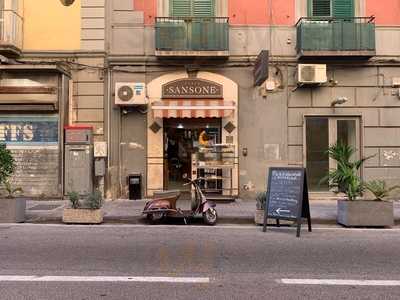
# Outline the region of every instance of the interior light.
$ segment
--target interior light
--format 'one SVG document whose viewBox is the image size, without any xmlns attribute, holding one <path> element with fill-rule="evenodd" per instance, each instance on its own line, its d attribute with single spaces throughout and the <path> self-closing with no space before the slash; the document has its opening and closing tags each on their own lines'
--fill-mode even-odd
<svg viewBox="0 0 400 300">
<path fill-rule="evenodd" d="M 183 129 L 184 128 L 183 124 L 179 123 L 181 124 L 178 124 L 177 128 L 179 129 Z"/>
</svg>

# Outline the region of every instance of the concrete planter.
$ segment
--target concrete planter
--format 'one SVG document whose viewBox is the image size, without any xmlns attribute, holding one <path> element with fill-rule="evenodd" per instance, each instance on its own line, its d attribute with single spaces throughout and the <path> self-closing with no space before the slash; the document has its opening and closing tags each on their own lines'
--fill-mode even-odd
<svg viewBox="0 0 400 300">
<path fill-rule="evenodd" d="M 254 220 L 256 225 L 263 225 L 264 223 L 264 210 L 262 209 L 256 209 L 255 213 L 255 217 Z"/>
<path fill-rule="evenodd" d="M 338 200 L 337 211 L 337 223 L 349 227 L 390 227 L 394 225 L 394 219 L 393 204 L 392 202 L 368 200 L 357 200 L 353 201 L 343 200 Z"/>
<path fill-rule="evenodd" d="M 101 209 L 97 209 L 93 210 L 93 209 L 80 208 L 76 209 L 70 208 L 65 208 L 63 211 L 63 215 L 62 219 L 64 223 L 87 224 L 99 224 L 103 222 L 103 218 L 104 214 L 102 210 Z"/>
<path fill-rule="evenodd" d="M 0 198 L 0 223 L 20 223 L 25 221 L 26 199 L 24 198 Z"/>
</svg>

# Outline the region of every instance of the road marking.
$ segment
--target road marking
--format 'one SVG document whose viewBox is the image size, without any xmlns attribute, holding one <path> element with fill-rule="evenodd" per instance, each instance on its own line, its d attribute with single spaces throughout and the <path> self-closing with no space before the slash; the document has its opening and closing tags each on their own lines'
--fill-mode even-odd
<svg viewBox="0 0 400 300">
<path fill-rule="evenodd" d="M 180 228 L 184 229 L 197 228 L 201 228 L 213 230 L 216 229 L 234 229 L 253 230 L 257 230 L 262 231 L 262 226 L 257 226 L 250 224 L 236 225 L 228 224 L 212 226 L 204 225 L 197 225 L 193 224 L 189 226 L 181 225 L 157 225 L 135 224 L 122 224 L 124 223 L 116 224 L 86 225 L 73 224 L 75 225 L 57 224 L 48 224 L 26 223 L 1 223 L 0 227 L 47 227 L 62 227 L 71 229 L 72 228 L 78 229 L 79 228 L 95 228 L 99 229 L 106 228 L 140 228 L 151 229 L 155 228 L 159 229 Z M 395 232 L 400 231 L 400 227 L 397 225 L 391 228 L 347 228 L 332 224 L 331 226 L 327 226 L 321 227 L 313 226 L 312 230 L 335 231 L 347 231 L 354 232 L 358 231 L 377 232 Z M 281 225 L 281 227 L 274 227 L 276 226 L 268 227 L 274 230 L 280 230 L 295 229 L 295 227 Z M 303 228 L 306 230 L 306 227 Z"/>
<path fill-rule="evenodd" d="M 141 276 L 75 276 L 0 276 L 0 282 L 149 282 L 172 283 L 209 283 L 210 279 L 207 277 L 163 277 Z"/>
<path fill-rule="evenodd" d="M 400 280 L 350 280 L 328 279 L 282 279 L 277 281 L 280 283 L 295 285 L 332 285 L 353 286 L 400 286 Z"/>
</svg>

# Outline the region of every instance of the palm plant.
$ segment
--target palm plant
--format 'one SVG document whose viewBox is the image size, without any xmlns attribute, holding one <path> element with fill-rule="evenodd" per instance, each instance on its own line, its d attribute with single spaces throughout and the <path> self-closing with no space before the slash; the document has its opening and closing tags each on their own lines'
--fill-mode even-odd
<svg viewBox="0 0 400 300">
<path fill-rule="evenodd" d="M 393 190 L 398 189 L 400 188 L 399 184 L 391 187 L 387 186 L 385 181 L 381 180 L 374 180 L 366 183 L 365 184 L 365 188 L 371 192 L 375 197 L 375 199 L 379 201 L 383 201 L 385 197 L 388 197 Z"/>
<path fill-rule="evenodd" d="M 358 172 L 364 162 L 372 156 L 352 161 L 352 157 L 356 151 L 353 147 L 342 142 L 340 140 L 335 144 L 330 146 L 327 151 L 328 156 L 337 162 L 337 168 L 329 171 L 326 177 L 321 180 L 323 182 L 328 182 L 330 186 L 337 187 L 340 192 L 344 192 L 349 200 L 354 200 L 364 192 L 365 186 L 358 174 Z"/>
</svg>

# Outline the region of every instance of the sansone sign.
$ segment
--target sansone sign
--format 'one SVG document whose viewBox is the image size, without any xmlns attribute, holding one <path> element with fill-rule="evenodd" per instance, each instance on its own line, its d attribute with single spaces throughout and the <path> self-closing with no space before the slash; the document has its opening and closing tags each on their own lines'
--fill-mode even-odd
<svg viewBox="0 0 400 300">
<path fill-rule="evenodd" d="M 182 79 L 173 81 L 162 86 L 162 98 L 166 99 L 170 98 L 175 99 L 202 98 L 221 99 L 223 98 L 223 88 L 220 84 L 210 81 L 202 79 L 194 78 L 190 78 L 186 79 Z"/>
</svg>

